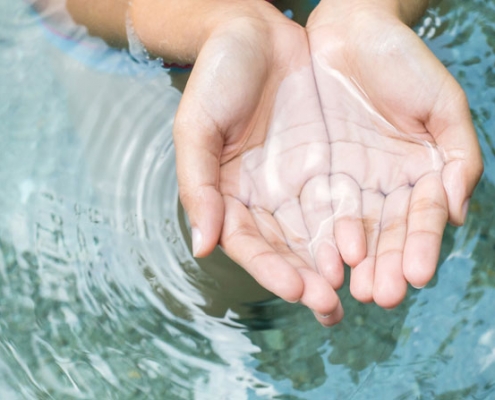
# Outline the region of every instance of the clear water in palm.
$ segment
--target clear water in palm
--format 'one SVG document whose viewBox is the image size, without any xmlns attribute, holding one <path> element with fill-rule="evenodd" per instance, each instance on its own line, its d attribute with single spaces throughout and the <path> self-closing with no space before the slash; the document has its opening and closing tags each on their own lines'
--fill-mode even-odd
<svg viewBox="0 0 495 400">
<path fill-rule="evenodd" d="M 472 200 L 470 214 L 464 227 L 446 229 L 439 269 L 432 283 L 420 291 L 411 289 L 402 305 L 391 311 L 353 301 L 346 286 L 340 291 L 346 311 L 345 321 L 331 329 L 321 328 L 305 308 L 276 300 L 219 251 L 199 262 L 191 257 L 187 222 L 178 204 L 171 128 L 180 93 L 172 86 L 170 76 L 162 70 L 136 65 L 125 52 L 107 51 L 90 43 L 69 45 L 47 29 L 22 1 L 0 3 L 0 395 L 1 399 L 397 399 L 436 398 L 440 399 L 491 398 L 495 395 L 495 232 L 493 200 L 495 196 L 495 28 L 495 2 L 447 0 L 432 8 L 415 29 L 467 90 L 487 169 Z"/>
</svg>

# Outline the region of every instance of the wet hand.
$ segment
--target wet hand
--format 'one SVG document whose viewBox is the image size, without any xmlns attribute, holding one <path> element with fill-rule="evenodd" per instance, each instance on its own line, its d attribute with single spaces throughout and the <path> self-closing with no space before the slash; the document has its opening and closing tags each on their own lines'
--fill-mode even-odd
<svg viewBox="0 0 495 400">
<path fill-rule="evenodd" d="M 287 301 L 299 301 L 314 311 L 317 319 L 324 325 L 332 325 L 343 317 L 342 307 L 335 290 L 343 281 L 342 263 L 333 241 L 332 218 L 320 225 L 321 217 L 329 215 L 327 199 L 330 149 L 314 81 L 306 33 L 302 28 L 286 18 L 267 3 L 257 2 L 264 12 L 255 18 L 239 18 L 224 24 L 212 34 L 201 49 L 179 107 L 174 127 L 180 196 L 191 223 L 195 256 L 208 255 L 218 242 L 231 258 L 243 267 L 264 287 Z M 322 225 L 328 234 L 318 233 Z M 313 201 L 321 198 L 322 207 Z"/>
<path fill-rule="evenodd" d="M 354 297 L 364 302 L 373 301 L 384 307 L 394 307 L 404 298 L 408 282 L 415 287 L 425 286 L 434 274 L 438 260 L 443 231 L 448 220 L 455 225 L 463 224 L 469 199 L 482 171 L 482 161 L 466 98 L 460 86 L 414 32 L 403 23 L 393 11 L 371 5 L 355 9 L 346 4 L 329 0 L 321 2 L 311 17 L 307 27 L 314 71 L 328 133 L 331 150 L 330 186 L 335 238 L 344 261 L 352 267 L 350 288 Z"/>
</svg>

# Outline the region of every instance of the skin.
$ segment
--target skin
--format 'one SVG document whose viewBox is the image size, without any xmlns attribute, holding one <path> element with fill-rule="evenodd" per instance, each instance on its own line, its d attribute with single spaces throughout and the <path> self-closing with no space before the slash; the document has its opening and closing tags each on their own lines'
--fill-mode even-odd
<svg viewBox="0 0 495 400">
<path fill-rule="evenodd" d="M 408 26 L 420 16 L 427 4 L 423 1 L 322 0 L 311 16 L 306 29 L 289 20 L 265 0 L 134 0 L 131 5 L 117 0 L 68 0 L 67 6 L 76 21 L 87 26 L 90 32 L 118 45 L 126 41 L 125 18 L 128 14 L 138 37 L 152 54 L 174 62 L 195 63 L 178 110 L 174 129 L 180 197 L 192 225 L 194 255 L 200 258 L 209 254 L 217 244 L 264 287 L 289 302 L 299 301 L 314 311 L 317 320 L 327 327 L 338 322 L 344 314 L 336 292 L 343 280 L 343 261 L 352 267 L 351 292 L 359 301 L 374 301 L 384 307 L 393 307 L 403 299 L 408 282 L 417 287 L 424 286 L 434 273 L 446 220 L 458 225 L 464 221 L 467 202 L 482 172 L 481 158 L 464 93 L 452 77 Z"/>
<path fill-rule="evenodd" d="M 283 160 L 276 155 L 279 149 L 275 145 L 275 167 L 270 171 L 281 188 L 268 193 L 263 165 L 272 161 L 257 156 L 269 139 L 278 134 L 299 142 L 286 157 L 302 160 L 316 142 L 325 142 L 328 150 L 328 142 L 313 76 L 307 38 L 304 29 L 287 19 L 267 3 L 259 2 L 263 8 L 261 26 L 259 17 L 255 20 L 241 18 L 212 37 L 201 50 L 185 90 L 177 115 L 174 130 L 181 201 L 188 213 L 193 231 L 194 252 L 197 257 L 207 255 L 218 242 L 227 254 L 250 273 L 261 285 L 289 302 L 299 301 L 314 311 L 317 319 L 324 325 L 333 325 L 343 317 L 342 307 L 331 283 L 310 264 L 306 242 L 295 248 L 288 228 L 280 225 L 284 219 L 285 206 L 301 192 L 305 182 L 319 172 L 320 167 L 328 169 L 328 151 L 316 156 L 317 168 L 308 168 L 290 176 L 278 174 Z M 293 103 L 287 104 L 280 100 L 281 93 L 297 93 L 297 98 L 305 99 L 310 115 L 292 112 Z M 249 157 L 253 162 L 255 171 L 249 171 L 244 165 Z M 264 183 L 251 178 L 261 175 Z M 298 202 L 294 211 L 303 213 Z M 314 128 L 306 136 L 308 123 Z M 281 121 L 282 126 L 275 128 L 276 121 Z M 293 113 L 293 117 L 285 118 L 284 114 Z M 304 141 L 297 141 L 303 135 Z"/>
<path fill-rule="evenodd" d="M 335 0 L 323 0 L 310 18 L 307 28 L 316 79 L 330 141 L 332 158 L 331 179 L 341 190 L 333 202 L 335 217 L 335 238 L 343 258 L 352 268 L 350 289 L 354 297 L 363 302 L 373 301 L 385 308 L 395 307 L 405 296 L 408 282 L 415 287 L 424 287 L 434 274 L 438 260 L 443 232 L 447 221 L 459 226 L 464 222 L 468 201 L 483 169 L 481 156 L 466 97 L 457 82 L 406 23 L 415 19 L 393 1 L 384 2 L 378 7 L 376 2 L 361 0 L 342 2 Z M 334 208 L 353 200 L 360 205 L 351 211 L 336 212 Z M 346 86 L 347 92 L 337 100 L 331 93 L 338 93 Z"/>
</svg>

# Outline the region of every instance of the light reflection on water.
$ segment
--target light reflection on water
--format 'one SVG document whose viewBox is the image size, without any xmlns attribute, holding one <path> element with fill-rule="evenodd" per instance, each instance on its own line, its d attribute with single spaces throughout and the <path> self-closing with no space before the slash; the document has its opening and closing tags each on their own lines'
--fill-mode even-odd
<svg viewBox="0 0 495 400">
<path fill-rule="evenodd" d="M 441 2 L 418 30 L 467 90 L 483 149 L 487 172 L 477 190 L 465 228 L 447 230 L 442 251 L 442 264 L 433 282 L 424 291 L 411 290 L 403 304 L 391 312 L 353 301 L 345 287 L 341 292 L 347 314 L 343 323 L 329 330 L 319 327 L 308 310 L 274 299 L 219 251 L 199 264 L 191 257 L 187 222 L 178 204 L 171 129 L 180 93 L 170 86 L 169 75 L 133 66 L 124 54 L 114 54 L 90 66 L 58 50 L 46 37 L 35 16 L 15 2 L 0 4 L 0 183 L 0 392 L 5 399 L 250 399 L 434 398 L 457 399 L 495 395 L 495 324 L 493 320 L 495 232 L 493 202 L 495 191 L 495 163 L 493 106 L 495 99 L 493 22 L 495 13 L 493 4 L 474 0 L 472 7 L 455 0 Z M 125 64 L 125 73 L 111 72 L 105 65 Z"/>
</svg>

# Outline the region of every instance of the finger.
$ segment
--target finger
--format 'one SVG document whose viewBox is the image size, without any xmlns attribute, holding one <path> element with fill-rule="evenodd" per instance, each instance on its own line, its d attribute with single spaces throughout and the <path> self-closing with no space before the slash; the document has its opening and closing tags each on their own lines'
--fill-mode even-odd
<svg viewBox="0 0 495 400">
<path fill-rule="evenodd" d="M 480 147 L 472 120 L 466 96 L 456 81 L 452 78 L 450 89 L 443 92 L 443 101 L 438 101 L 436 107 L 433 111 L 427 124 L 427 128 L 435 138 L 437 143 L 443 151 L 446 164 L 443 170 L 442 179 L 448 200 L 449 218 L 450 222 L 455 225 L 463 225 L 466 216 L 469 200 L 483 172 L 483 164 Z"/>
<path fill-rule="evenodd" d="M 349 176 L 345 174 L 336 174 L 331 176 L 330 180 L 330 184 L 332 196 L 332 207 L 334 211 L 335 219 L 335 236 L 338 248 L 343 259 L 347 264 L 353 267 L 362 261 L 366 255 L 366 238 L 362 220 L 361 190 L 354 180 Z"/>
<path fill-rule="evenodd" d="M 407 234 L 403 259 L 404 276 L 411 285 L 417 288 L 424 287 L 434 275 L 439 257 L 443 233 L 448 217 L 448 203 L 441 179 L 440 174 L 429 174 L 420 179 L 413 188 L 407 223 Z"/>
<path fill-rule="evenodd" d="M 293 251 L 288 244 L 287 239 L 279 223 L 272 213 L 258 206 L 250 206 L 248 210 L 252 216 L 258 230 L 262 237 L 266 240 L 267 244 L 273 248 L 273 250 L 279 254 L 296 269 L 309 267 L 306 261 Z"/>
<path fill-rule="evenodd" d="M 299 301 L 313 311 L 317 320 L 325 326 L 330 326 L 340 321 L 343 316 L 343 310 L 339 299 L 335 291 L 328 282 L 306 263 L 304 259 L 291 249 L 286 240 L 286 237 L 278 221 L 268 212 L 260 208 L 255 209 L 251 208 L 250 212 L 261 234 L 276 253 L 282 256 L 285 261 L 289 263 L 300 276 L 303 282 L 304 289 Z"/>
<path fill-rule="evenodd" d="M 222 197 L 218 189 L 219 183 L 219 160 L 223 145 L 222 137 L 215 127 L 190 98 L 185 94 L 180 104 L 175 121 L 173 130 L 176 155 L 177 174 L 180 199 L 188 216 L 192 228 L 193 252 L 196 257 L 202 257 L 208 255 L 218 242 L 224 217 L 224 207 Z"/>
<path fill-rule="evenodd" d="M 300 203 L 296 198 L 285 202 L 276 209 L 273 216 L 278 223 L 285 238 L 285 240 L 289 248 L 303 260 L 306 264 L 316 270 L 316 267 L 312 256 L 310 253 L 310 239 L 307 228 L 304 221 Z"/>
<path fill-rule="evenodd" d="M 338 306 L 335 311 L 330 314 L 328 314 L 322 315 L 315 312 L 313 312 L 316 319 L 320 324 L 326 327 L 329 327 L 334 325 L 338 323 L 343 319 L 344 315 L 344 310 L 342 304 L 339 302 Z"/>
<path fill-rule="evenodd" d="M 391 308 L 396 306 L 402 301 L 406 294 L 407 290 L 407 282 L 403 273 L 403 255 L 407 229 L 407 218 L 409 207 L 409 202 L 412 189 L 408 186 L 396 190 L 386 196 L 384 203 L 381 226 L 377 250 L 373 291 L 373 297 L 375 302 L 380 306 L 384 308 Z"/>
<path fill-rule="evenodd" d="M 311 239 L 310 248 L 317 270 L 331 285 L 335 289 L 340 288 L 344 280 L 344 272 L 342 259 L 337 248 L 334 233 L 334 217 L 333 213 L 331 192 L 328 175 L 317 175 L 306 183 L 301 193 L 300 197 L 301 207 L 306 225 Z"/>
<path fill-rule="evenodd" d="M 363 208 L 362 212 L 363 218 L 363 224 L 366 236 L 366 243 L 367 253 L 365 258 L 355 267 L 351 269 L 350 289 L 351 293 L 357 300 L 365 303 L 373 301 L 373 287 L 375 272 L 375 264 L 377 251 L 377 247 L 380 229 L 382 210 L 384 202 L 384 197 L 382 193 L 366 190 L 362 192 L 362 200 Z"/>
<path fill-rule="evenodd" d="M 304 291 L 304 283 L 296 268 L 287 260 L 290 251 L 283 246 L 280 237 L 275 228 L 271 229 L 275 224 L 268 221 L 264 223 L 266 236 L 271 240 L 274 247 L 268 244 L 267 240 L 262 236 L 253 216 L 241 202 L 229 196 L 225 196 L 225 220 L 220 242 L 225 252 L 236 262 L 240 265 L 262 286 L 276 295 L 289 302 L 296 302 L 300 300 Z M 300 266 L 305 264 L 300 260 Z"/>
<path fill-rule="evenodd" d="M 475 187 L 479 181 L 483 171 L 483 165 L 481 161 L 481 156 L 469 156 L 464 160 L 458 160 L 447 163 L 444 168 L 443 173 L 443 177 L 444 187 L 447 195 L 449 211 L 449 221 L 454 225 L 459 226 L 463 224 L 466 218 L 469 206 L 469 202 Z"/>
<path fill-rule="evenodd" d="M 315 271 L 307 268 L 303 268 L 298 271 L 304 282 L 305 288 L 306 288 L 300 302 L 312 310 L 317 320 L 324 326 L 330 326 L 340 322 L 344 314 L 342 305 L 336 292 L 326 280 Z"/>
</svg>

